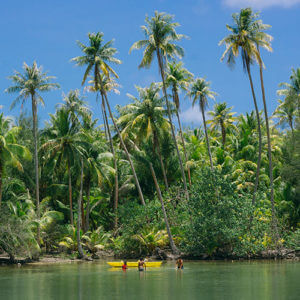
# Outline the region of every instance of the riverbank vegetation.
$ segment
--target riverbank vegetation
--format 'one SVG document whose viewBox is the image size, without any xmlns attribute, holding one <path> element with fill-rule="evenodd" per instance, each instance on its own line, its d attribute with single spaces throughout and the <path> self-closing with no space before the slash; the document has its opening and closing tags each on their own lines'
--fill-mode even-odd
<svg viewBox="0 0 300 300">
<path fill-rule="evenodd" d="M 120 62 L 112 41 L 106 41 L 104 33 L 89 33 L 86 41 L 77 43 L 82 53 L 71 60 L 82 69 L 82 85 L 86 93 L 93 93 L 99 100 L 99 108 L 92 111 L 79 90 L 72 90 L 58 102 L 55 113 L 50 115 L 44 126 L 38 125 L 38 106 L 48 99 L 46 94 L 59 87 L 55 77 L 50 76 L 35 62 L 31 65 L 24 64 L 23 69 L 10 77 L 11 84 L 6 91 L 12 95 L 12 107 L 28 101 L 32 103 L 32 114 L 24 112 L 13 119 L 0 113 L 0 253 L 5 253 L 13 260 L 18 256 L 38 257 L 42 253 L 66 252 L 84 258 L 91 256 L 96 257 L 99 252 L 135 258 L 141 255 L 151 255 L 163 250 L 195 257 L 258 257 L 263 251 L 283 248 L 298 249 L 300 245 L 300 157 L 300 121 L 299 117 L 300 95 L 300 68 L 291 70 L 291 74 L 286 83 L 278 83 L 278 107 L 271 115 L 266 104 L 277 100 L 266 91 L 263 82 L 263 49 L 271 50 L 272 37 L 266 33 L 268 28 L 251 9 L 247 8 L 234 15 L 227 36 L 219 43 L 226 46 L 222 58 L 230 67 L 240 58 L 249 81 L 249 89 L 255 110 L 238 115 L 227 102 L 219 101 L 222 97 L 215 92 L 217 88 L 205 79 L 205 74 L 192 74 L 184 66 L 184 50 L 179 43 L 185 36 L 177 32 L 178 23 L 168 14 L 155 12 L 154 16 L 147 17 L 142 28 L 144 39 L 135 42 L 129 51 L 142 49 L 143 55 L 139 68 L 146 68 L 156 64 L 162 80 L 145 87 L 136 86 L 136 92 L 128 97 L 128 105 L 111 107 L 110 94 L 119 92 L 117 66 Z M 180 118 L 180 104 L 184 97 L 191 99 L 191 104 L 199 106 L 203 122 L 201 126 L 194 128 L 183 128 Z M 260 82 L 252 80 L 253 73 L 259 74 Z"/>
</svg>

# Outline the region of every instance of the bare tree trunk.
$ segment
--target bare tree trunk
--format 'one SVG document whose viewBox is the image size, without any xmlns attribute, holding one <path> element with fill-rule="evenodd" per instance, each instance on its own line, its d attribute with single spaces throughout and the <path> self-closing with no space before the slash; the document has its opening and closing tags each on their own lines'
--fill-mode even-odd
<svg viewBox="0 0 300 300">
<path fill-rule="evenodd" d="M 178 110 L 176 110 L 176 114 L 179 126 L 180 137 L 181 137 L 184 153 L 185 159 L 186 164 L 188 161 L 187 153 L 185 145 L 181 123 L 179 115 Z M 192 185 L 191 178 L 190 168 L 187 164 L 187 169 L 189 185 L 191 186 Z"/>
<path fill-rule="evenodd" d="M 162 196 L 161 191 L 158 184 L 154 169 L 153 168 L 152 163 L 149 163 L 150 168 L 151 172 L 155 185 L 159 200 L 160 200 L 161 204 L 162 211 L 164 216 L 164 220 L 165 222 L 168 235 L 171 248 L 173 253 L 175 254 L 179 254 L 179 251 L 176 246 L 173 239 L 169 224 L 165 208 Z"/>
<path fill-rule="evenodd" d="M 86 214 L 85 219 L 86 217 L 85 226 L 85 232 L 88 231 L 89 231 L 89 224 L 90 208 L 90 180 L 88 179 L 87 191 L 86 192 L 87 199 Z"/>
<path fill-rule="evenodd" d="M 157 56 L 159 68 L 160 71 L 163 84 L 163 91 L 166 102 L 168 114 L 171 130 L 172 135 L 177 154 L 179 161 L 181 173 L 182 177 L 187 200 L 189 200 L 189 195 L 187 187 L 186 179 L 183 165 L 178 146 L 176 139 L 176 137 L 172 121 L 172 118 L 170 106 L 167 95 L 165 80 L 163 64 L 159 50 L 158 48 L 156 52 L 157 54 Z"/>
<path fill-rule="evenodd" d="M 273 225 L 276 230 L 276 235 L 277 233 L 277 229 L 275 212 L 274 199 L 274 195 L 273 174 L 272 154 L 271 149 L 271 140 L 270 136 L 269 121 L 267 109 L 265 94 L 264 84 L 263 79 L 262 63 L 261 60 L 259 64 L 260 70 L 260 74 L 261 88 L 263 101 L 265 118 L 266 124 L 267 135 L 268 149 L 269 169 L 270 183 L 270 196 L 272 211 L 272 221 Z"/>
<path fill-rule="evenodd" d="M 247 64 L 247 71 L 250 83 L 252 94 L 254 104 L 255 108 L 257 121 L 257 125 L 259 137 L 259 148 L 256 173 L 255 185 L 252 200 L 252 204 L 255 205 L 256 199 L 256 194 L 258 189 L 259 179 L 260 170 L 261 162 L 262 146 L 262 142 L 261 125 L 259 112 L 257 103 L 251 74 L 250 70 L 250 66 L 251 65 Z"/>
<path fill-rule="evenodd" d="M 83 190 L 83 160 L 81 157 L 81 167 L 80 186 L 80 191 L 77 204 L 78 208 L 77 228 L 77 240 L 78 254 L 78 258 L 85 258 L 85 253 L 84 255 L 83 249 L 81 243 L 80 233 L 81 225 L 81 206 Z"/>
<path fill-rule="evenodd" d="M 130 157 L 129 153 L 121 135 L 121 134 L 115 121 L 111 110 L 110 105 L 107 98 L 105 91 L 103 91 L 107 107 L 109 111 L 110 117 L 111 118 L 113 123 L 116 130 L 122 146 L 125 152 L 127 158 L 130 164 L 131 168 L 135 181 L 138 192 L 142 205 L 146 206 L 145 205 L 145 203 L 142 191 L 137 177 L 133 163 Z"/>
<path fill-rule="evenodd" d="M 163 175 L 165 185 L 167 192 L 169 189 L 168 182 L 165 169 L 163 162 L 162 157 L 160 150 L 160 145 L 158 135 L 155 129 L 154 132 L 154 144 L 157 151 L 157 153 L 159 157 L 161 167 Z"/>
<path fill-rule="evenodd" d="M 69 197 L 70 214 L 70 222 L 73 227 L 74 222 L 73 221 L 73 210 L 72 205 L 73 207 L 72 202 L 72 185 L 71 174 L 70 165 L 70 161 L 68 161 L 68 167 L 67 165 L 68 175 L 68 181 Z"/>
<path fill-rule="evenodd" d="M 39 190 L 39 172 L 38 151 L 38 146 L 37 125 L 37 105 L 36 101 L 35 96 L 33 93 L 31 96 L 32 100 L 32 104 L 33 124 L 33 128 L 34 148 L 34 155 L 35 175 L 36 195 L 36 206 L 38 223 L 37 228 L 37 241 L 40 246 L 40 227 L 39 223 L 40 219 Z"/>
<path fill-rule="evenodd" d="M 206 124 L 205 115 L 204 110 L 202 105 L 200 104 L 201 111 L 202 115 L 204 128 L 205 132 L 206 142 L 209 156 L 211 169 L 213 169 L 213 165 L 211 152 L 210 147 L 208 136 Z"/>
</svg>

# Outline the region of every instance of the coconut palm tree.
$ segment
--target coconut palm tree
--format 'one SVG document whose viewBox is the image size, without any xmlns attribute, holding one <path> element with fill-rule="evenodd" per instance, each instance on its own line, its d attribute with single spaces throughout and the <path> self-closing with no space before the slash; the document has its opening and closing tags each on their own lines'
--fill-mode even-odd
<svg viewBox="0 0 300 300">
<path fill-rule="evenodd" d="M 3 117 L 5 116 L 1 112 L 0 117 L 0 207 L 1 209 L 2 195 L 2 181 L 4 170 L 4 165 L 10 165 L 17 168 L 18 170 L 23 171 L 22 165 L 19 158 L 31 159 L 31 154 L 27 148 L 23 146 L 18 144 L 17 139 L 17 135 L 20 129 L 20 128 L 16 126 L 12 127 L 12 119 Z"/>
<path fill-rule="evenodd" d="M 279 105 L 277 107 L 273 114 L 273 117 L 278 118 L 278 123 L 277 121 L 276 126 L 280 126 L 284 127 L 287 123 L 290 128 L 293 136 L 294 134 L 294 124 L 296 116 L 297 110 L 297 103 L 293 101 L 293 97 L 288 95 L 289 96 L 286 96 L 284 100 L 278 100 Z"/>
<path fill-rule="evenodd" d="M 174 104 L 176 108 L 176 113 L 179 129 L 181 139 L 184 151 L 185 161 L 187 164 L 188 158 L 183 135 L 181 123 L 179 114 L 180 108 L 179 91 L 180 89 L 186 92 L 193 77 L 193 74 L 188 71 L 187 69 L 183 68 L 183 63 L 181 62 L 176 63 L 175 61 L 167 63 L 166 78 L 166 86 L 172 88 L 172 95 Z M 189 184 L 191 185 L 191 179 L 190 170 L 189 166 L 187 166 Z"/>
<path fill-rule="evenodd" d="M 160 137 L 159 139 L 160 131 L 168 131 L 170 126 L 167 120 L 164 116 L 166 116 L 167 112 L 163 106 L 163 100 L 159 95 L 160 89 L 157 84 L 152 83 L 149 87 L 143 88 L 136 86 L 139 95 L 139 99 L 134 96 L 127 94 L 133 101 L 133 103 L 128 105 L 122 110 L 122 114 L 118 120 L 118 123 L 123 125 L 122 135 L 126 138 L 130 130 L 136 132 L 136 142 L 140 142 L 143 140 L 152 140 L 154 155 L 156 152 L 159 158 L 166 189 L 168 190 L 168 182 L 161 152 Z"/>
<path fill-rule="evenodd" d="M 37 116 L 37 104 L 39 103 L 44 104 L 44 100 L 40 94 L 40 92 L 45 92 L 53 90 L 59 88 L 59 84 L 50 82 L 51 80 L 56 78 L 53 76 L 48 76 L 47 72 L 43 72 L 42 66 L 38 67 L 37 63 L 34 61 L 32 66 L 27 65 L 24 61 L 23 68 L 23 74 L 17 71 L 14 72 L 16 73 L 8 78 L 12 80 L 13 85 L 6 89 L 6 93 L 18 93 L 18 97 L 13 101 L 11 105 L 12 110 L 20 101 L 23 104 L 26 99 L 31 98 L 33 122 L 34 150 L 35 179 L 36 191 L 36 202 L 37 216 L 38 220 L 40 219 L 39 196 L 39 168 L 38 155 Z M 39 243 L 40 231 L 38 225 L 37 237 Z"/>
<path fill-rule="evenodd" d="M 272 51 L 271 44 L 273 37 L 265 32 L 265 31 L 272 26 L 262 23 L 262 20 L 258 19 L 260 13 L 252 13 L 252 9 L 248 9 L 248 14 L 250 15 L 249 19 L 251 20 L 251 26 L 253 27 L 253 31 L 251 33 L 251 37 L 252 41 L 256 44 L 257 51 L 255 55 L 256 61 L 259 66 L 260 81 L 263 103 L 264 111 L 266 126 L 267 137 L 268 149 L 269 169 L 270 185 L 270 197 L 272 208 L 272 214 L 273 224 L 276 229 L 275 218 L 274 195 L 273 173 L 272 151 L 270 131 L 269 120 L 266 101 L 263 75 L 263 71 L 264 65 L 260 53 L 260 48 L 263 48 L 269 51 Z"/>
<path fill-rule="evenodd" d="M 289 96 L 289 100 L 293 101 L 295 102 L 297 107 L 298 113 L 299 115 L 300 109 L 300 68 L 296 69 L 292 68 L 292 74 L 290 77 L 290 83 L 280 83 L 279 86 L 281 87 L 285 87 L 282 89 L 277 91 L 277 94 L 281 96 L 285 96 L 285 97 Z"/>
<path fill-rule="evenodd" d="M 180 24 L 173 22 L 173 16 L 164 13 L 160 13 L 156 11 L 154 17 L 150 18 L 147 15 L 145 21 L 147 24 L 141 27 L 145 35 L 145 39 L 137 41 L 131 46 L 130 50 L 145 48 L 142 60 L 138 68 L 149 68 L 155 56 L 157 57 L 158 65 L 162 80 L 163 86 L 163 93 L 165 98 L 168 111 L 169 123 L 170 121 L 172 135 L 178 157 L 185 191 L 187 198 L 189 198 L 185 174 L 183 165 L 178 146 L 176 138 L 175 131 L 172 121 L 172 114 L 170 105 L 168 99 L 166 82 L 165 81 L 165 73 L 167 60 L 176 56 L 180 58 L 184 55 L 183 48 L 176 44 L 174 44 L 185 36 L 176 32 L 176 28 Z"/>
<path fill-rule="evenodd" d="M 104 44 L 103 43 L 103 33 L 88 33 L 89 41 L 89 45 L 87 46 L 79 42 L 77 42 L 82 51 L 85 54 L 74 58 L 71 60 L 76 62 L 77 66 L 87 66 L 82 82 L 82 86 L 83 85 L 93 69 L 93 78 L 95 85 L 95 90 L 100 91 L 102 99 L 102 106 L 105 113 L 105 104 L 109 110 L 109 114 L 116 130 L 122 146 L 130 163 L 141 202 L 145 206 L 145 202 L 135 170 L 134 166 L 116 123 L 111 110 L 109 102 L 107 96 L 107 92 L 104 87 L 100 74 L 102 73 L 109 78 L 111 74 L 117 78 L 119 78 L 115 71 L 111 68 L 109 64 L 112 63 L 120 64 L 122 62 L 113 56 L 117 53 L 116 49 L 112 47 L 113 42 L 112 40 Z M 110 135 L 111 146 L 112 144 L 112 139 Z M 109 124 L 106 119 L 106 121 L 107 125 Z M 107 127 L 109 131 L 108 125 Z"/>
<path fill-rule="evenodd" d="M 215 98 L 216 93 L 210 90 L 210 83 L 206 81 L 202 78 L 198 78 L 191 84 L 190 91 L 188 92 L 188 96 L 192 99 L 192 103 L 193 107 L 198 102 L 199 106 L 202 116 L 206 139 L 207 148 L 209 156 L 211 169 L 213 167 L 212 157 L 211 153 L 209 140 L 208 136 L 206 123 L 205 116 L 205 110 L 208 105 L 208 100 L 209 98 L 214 100 Z"/>
<path fill-rule="evenodd" d="M 50 123 L 47 128 L 42 132 L 43 136 L 47 137 L 47 141 L 41 146 L 41 151 L 45 152 L 46 159 L 47 163 L 53 164 L 53 168 L 59 168 L 62 166 L 66 166 L 67 170 L 68 178 L 69 200 L 70 212 L 70 222 L 73 226 L 73 212 L 72 189 L 72 174 L 71 169 L 85 152 L 85 148 L 87 144 L 84 137 L 84 133 L 79 131 L 79 125 L 77 122 L 73 123 L 71 119 L 71 114 L 65 108 L 60 108 L 55 115 L 50 114 Z"/>
<path fill-rule="evenodd" d="M 262 144 L 261 125 L 259 112 L 251 73 L 251 65 L 258 59 L 259 55 L 255 38 L 254 38 L 256 31 L 255 18 L 250 7 L 245 9 L 241 9 L 240 13 L 234 13 L 232 16 L 234 25 L 225 25 L 230 32 L 230 34 L 220 41 L 219 45 L 225 44 L 226 48 L 221 58 L 221 62 L 226 58 L 227 63 L 230 67 L 234 66 L 236 58 L 241 52 L 241 57 L 244 70 L 247 72 L 250 84 L 256 114 L 259 139 L 259 148 L 256 174 L 256 178 L 252 202 L 255 203 L 255 199 L 258 186 L 261 161 Z"/>
<path fill-rule="evenodd" d="M 222 103 L 216 103 L 214 107 L 214 111 L 209 111 L 208 113 L 212 118 L 213 119 L 207 121 L 207 124 L 211 124 L 211 129 L 221 129 L 222 143 L 224 149 L 225 147 L 227 130 L 231 128 L 235 128 L 234 124 L 233 123 L 236 119 L 236 118 L 232 116 L 236 113 L 232 112 L 231 113 L 232 107 L 227 107 L 226 101 Z"/>
</svg>

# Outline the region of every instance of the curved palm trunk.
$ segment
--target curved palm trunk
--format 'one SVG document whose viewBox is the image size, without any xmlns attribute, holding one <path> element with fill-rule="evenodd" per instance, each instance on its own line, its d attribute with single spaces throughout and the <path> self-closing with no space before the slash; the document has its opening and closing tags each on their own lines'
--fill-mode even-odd
<svg viewBox="0 0 300 300">
<path fill-rule="evenodd" d="M 113 155 L 114 161 L 115 177 L 114 200 L 114 211 L 115 215 L 114 222 L 114 228 L 117 228 L 118 222 L 117 208 L 118 208 L 119 189 L 118 182 L 118 170 L 116 153 L 114 148 L 111 134 L 109 126 L 108 121 L 105 104 L 104 96 L 103 92 L 101 92 L 102 102 L 102 110 L 103 108 L 105 127 L 107 132 L 111 150 Z"/>
<path fill-rule="evenodd" d="M 161 54 L 160 53 L 158 48 L 156 52 L 157 53 L 157 57 L 162 80 L 163 84 L 163 91 L 166 102 L 169 120 L 171 128 L 171 131 L 173 139 L 177 154 L 180 166 L 181 173 L 182 177 L 187 200 L 189 200 L 189 195 L 187 187 L 186 179 L 183 165 L 181 157 L 176 139 L 176 137 L 172 121 L 172 118 L 170 106 L 167 95 L 165 80 L 163 65 Z"/>
<path fill-rule="evenodd" d="M 113 123 L 116 130 L 122 146 L 125 152 L 127 158 L 130 164 L 131 168 L 135 181 L 139 196 L 140 199 L 143 206 L 144 205 L 145 207 L 145 203 L 142 191 L 137 177 L 133 163 L 130 157 L 129 153 L 121 135 L 121 134 L 115 121 L 111 110 L 110 105 L 108 101 L 105 91 L 103 92 L 106 104 L 109 111 L 110 118 L 111 118 Z"/>
<path fill-rule="evenodd" d="M 77 203 L 78 209 L 77 228 L 77 240 L 78 254 L 78 258 L 85 258 L 85 253 L 84 255 L 83 249 L 81 243 L 80 233 L 81 225 L 81 208 L 83 189 L 83 160 L 81 157 L 81 167 L 80 186 L 80 191 Z"/>
<path fill-rule="evenodd" d="M 70 165 L 70 161 L 68 161 L 67 172 L 68 170 L 68 181 L 69 197 L 70 214 L 70 222 L 73 227 L 74 222 L 73 221 L 73 210 L 72 205 L 73 207 L 72 202 L 72 185 L 71 174 Z"/>
<path fill-rule="evenodd" d="M 257 164 L 256 175 L 254 191 L 252 199 L 252 204 L 255 205 L 256 198 L 256 194 L 258 189 L 259 179 L 260 170 L 261 162 L 262 146 L 262 142 L 261 125 L 259 112 L 257 104 L 256 97 L 253 84 L 252 78 L 250 70 L 250 65 L 248 64 L 246 64 L 247 71 L 250 83 L 253 100 L 255 108 L 256 115 L 257 121 L 257 125 L 259 137 L 259 148 Z"/>
<path fill-rule="evenodd" d="M 155 172 L 153 168 L 152 163 L 149 163 L 149 165 L 151 172 L 155 185 L 159 200 L 160 200 L 161 204 L 162 211 L 164 216 L 164 220 L 165 222 L 168 235 L 171 248 L 173 253 L 175 254 L 179 254 L 179 251 L 176 246 L 173 239 L 169 224 L 165 208 L 162 196 L 161 191 L 158 184 Z"/>
<path fill-rule="evenodd" d="M 39 223 L 40 219 L 39 190 L 39 170 L 38 165 L 39 167 L 38 156 L 38 147 L 37 126 L 37 106 L 35 96 L 34 94 L 31 95 L 32 101 L 32 105 L 33 123 L 33 127 L 34 147 L 34 156 L 35 174 L 36 194 L 36 206 L 38 223 L 37 230 L 37 241 L 39 245 L 40 243 L 40 227 Z"/>
<path fill-rule="evenodd" d="M 160 145 L 156 130 L 154 130 L 154 144 L 157 151 L 157 153 L 159 157 L 161 167 L 163 175 L 165 185 L 167 192 L 169 189 L 168 182 L 165 169 L 163 162 L 161 153 L 160 149 Z"/>
<path fill-rule="evenodd" d="M 275 217 L 274 195 L 273 174 L 272 154 L 271 149 L 271 142 L 269 125 L 269 121 L 267 109 L 265 94 L 264 84 L 263 79 L 262 63 L 261 60 L 259 65 L 260 69 L 260 74 L 261 88 L 263 101 L 265 118 L 266 124 L 267 135 L 268 149 L 269 169 L 270 183 L 270 196 L 272 211 L 272 221 L 277 233 L 277 227 Z"/>
<path fill-rule="evenodd" d="M 211 169 L 213 169 L 213 165 L 211 153 L 209 141 L 208 136 L 206 123 L 204 109 L 203 110 L 203 105 L 200 105 L 202 116 L 203 122 L 205 133 L 207 148 L 209 156 Z"/>
<path fill-rule="evenodd" d="M 186 164 L 188 161 L 187 152 L 186 150 L 185 143 L 184 139 L 183 134 L 181 123 L 178 111 L 178 109 L 176 109 L 176 114 L 178 122 L 180 135 L 183 147 L 185 160 Z M 191 167 L 187 166 L 187 170 L 188 176 L 189 185 L 191 186 L 192 183 L 191 180 L 190 168 Z"/>
</svg>

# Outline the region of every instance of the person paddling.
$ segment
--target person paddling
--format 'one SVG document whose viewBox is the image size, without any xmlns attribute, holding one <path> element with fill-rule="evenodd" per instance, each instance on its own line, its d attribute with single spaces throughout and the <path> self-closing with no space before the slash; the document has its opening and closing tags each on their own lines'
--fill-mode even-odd
<svg viewBox="0 0 300 300">
<path fill-rule="evenodd" d="M 146 271 L 146 265 L 142 257 L 138 262 L 138 270 L 140 271 L 144 271 L 144 268 Z"/>
<path fill-rule="evenodd" d="M 179 259 L 177 259 L 176 263 L 177 269 L 183 269 L 184 268 L 183 265 L 183 261 L 180 257 Z"/>
<path fill-rule="evenodd" d="M 128 266 L 127 265 L 127 261 L 124 261 L 122 266 L 122 270 L 125 271 L 127 270 Z"/>
</svg>

